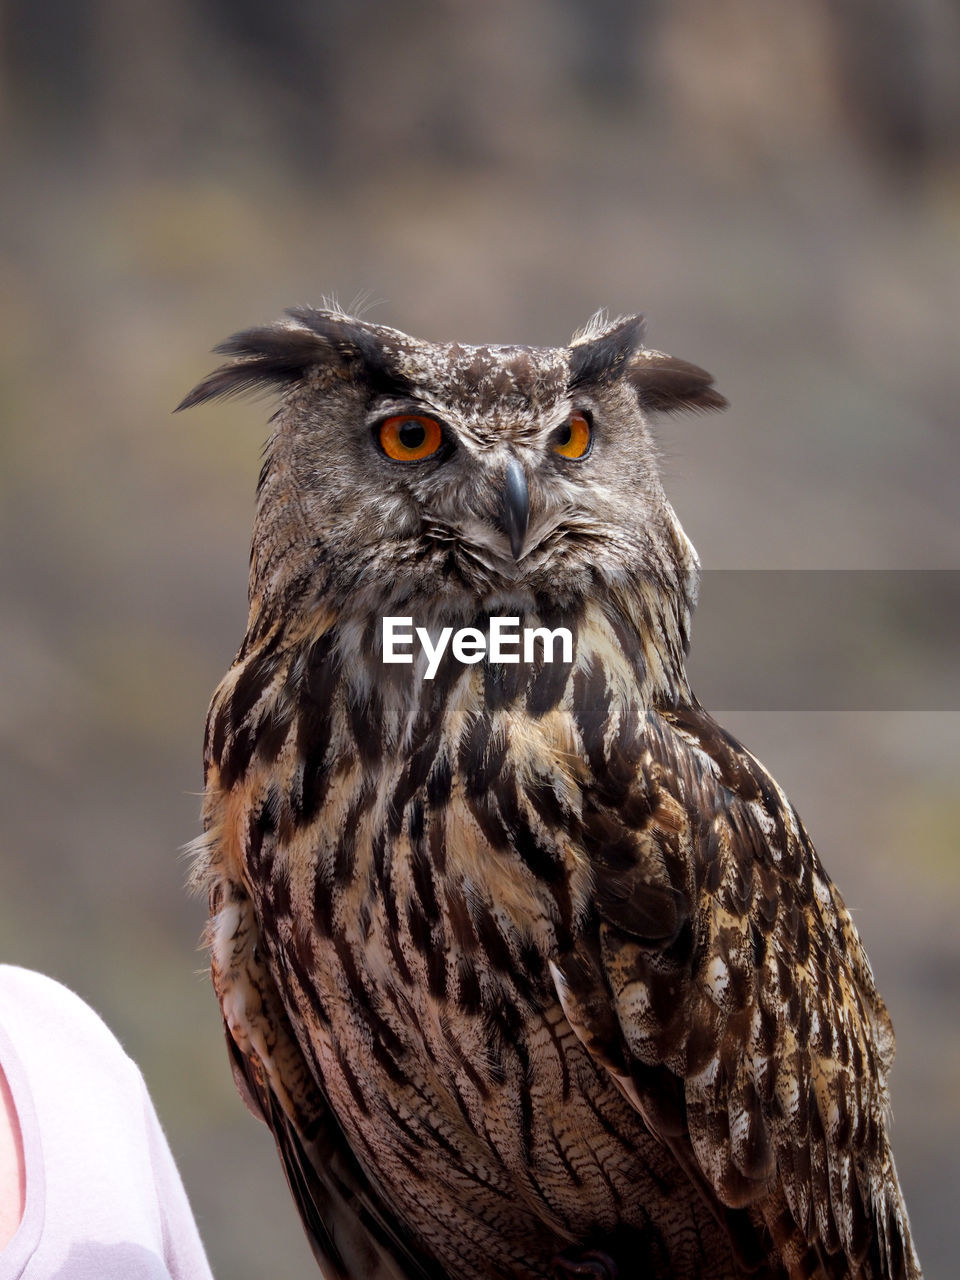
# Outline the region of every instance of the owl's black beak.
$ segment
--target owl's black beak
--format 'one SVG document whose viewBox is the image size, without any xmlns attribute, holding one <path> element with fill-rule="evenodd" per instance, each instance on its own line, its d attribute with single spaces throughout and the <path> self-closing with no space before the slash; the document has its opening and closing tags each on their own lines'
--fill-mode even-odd
<svg viewBox="0 0 960 1280">
<path fill-rule="evenodd" d="M 511 457 L 507 463 L 504 476 L 500 513 L 502 529 L 509 539 L 512 553 L 516 561 L 521 556 L 528 526 L 529 514 L 529 496 L 526 478 L 523 468 L 516 458 Z"/>
</svg>

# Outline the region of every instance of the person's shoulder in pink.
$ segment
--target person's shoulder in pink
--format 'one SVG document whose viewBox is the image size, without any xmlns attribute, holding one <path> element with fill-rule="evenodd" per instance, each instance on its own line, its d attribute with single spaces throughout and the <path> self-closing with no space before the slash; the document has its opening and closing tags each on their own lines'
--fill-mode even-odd
<svg viewBox="0 0 960 1280">
<path fill-rule="evenodd" d="M 18 967 L 0 966 L 0 1280 L 213 1280 L 186 1194 L 140 1072 L 99 1017 L 80 998 L 52 979 Z"/>
</svg>

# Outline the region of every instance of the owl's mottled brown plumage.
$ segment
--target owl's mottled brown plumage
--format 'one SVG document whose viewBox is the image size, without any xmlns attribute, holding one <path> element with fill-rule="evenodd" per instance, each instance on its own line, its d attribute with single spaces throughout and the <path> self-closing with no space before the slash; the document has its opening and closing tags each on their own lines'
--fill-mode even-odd
<svg viewBox="0 0 960 1280">
<path fill-rule="evenodd" d="M 210 893 L 212 966 L 239 1088 L 270 1126 L 321 1268 L 328 1277 L 703 1277 L 920 1277 L 889 1144 L 887 1084 L 894 1037 L 857 933 L 790 803 L 766 770 L 699 707 L 683 670 L 698 562 L 659 484 L 645 413 L 724 407 L 703 370 L 641 346 L 641 321 L 595 322 L 566 349 L 435 345 L 328 310 L 296 310 L 285 323 L 240 334 L 221 348 L 230 358 L 184 404 L 266 385 L 283 391 L 260 478 L 246 639 L 211 704 L 206 743 L 206 798 L 196 877 Z M 383 664 L 382 616 L 409 616 L 435 638 L 443 627 L 486 629 L 491 615 L 573 632 L 571 661 L 462 664 L 448 648 L 433 680 L 423 664 Z M 424 415 L 442 424 L 442 446 L 427 458 L 394 462 L 378 444 L 380 423 L 394 415 Z M 590 425 L 593 446 L 579 459 L 556 452 L 573 413 Z"/>
</svg>

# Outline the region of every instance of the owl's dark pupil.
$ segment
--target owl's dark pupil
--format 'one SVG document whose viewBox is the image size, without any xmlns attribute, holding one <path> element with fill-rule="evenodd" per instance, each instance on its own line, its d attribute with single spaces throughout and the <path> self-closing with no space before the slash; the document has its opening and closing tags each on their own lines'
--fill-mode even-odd
<svg viewBox="0 0 960 1280">
<path fill-rule="evenodd" d="M 413 450 L 418 448 L 424 443 L 426 436 L 425 428 L 418 422 L 412 419 L 404 422 L 399 428 L 397 433 L 400 444 L 406 449 Z"/>
<path fill-rule="evenodd" d="M 569 421 L 556 430 L 556 443 L 562 447 L 569 444 L 572 437 L 572 427 Z"/>
</svg>

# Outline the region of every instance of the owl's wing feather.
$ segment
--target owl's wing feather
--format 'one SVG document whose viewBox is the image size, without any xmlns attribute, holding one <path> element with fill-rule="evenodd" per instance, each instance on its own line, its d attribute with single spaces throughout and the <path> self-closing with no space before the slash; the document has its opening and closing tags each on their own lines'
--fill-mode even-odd
<svg viewBox="0 0 960 1280">
<path fill-rule="evenodd" d="M 399 1221 L 371 1185 L 301 1051 L 278 990 L 260 948 L 250 900 L 240 885 L 222 881 L 215 889 L 212 939 L 212 974 L 223 1013 L 226 1039 L 235 1083 L 249 1110 L 266 1124 L 273 1134 L 287 1181 L 320 1270 L 327 1280 L 439 1280 L 439 1272 L 416 1253 Z"/>
<path fill-rule="evenodd" d="M 299 1134 L 271 1091 L 263 1082 L 250 1057 L 241 1051 L 225 1024 L 225 1036 L 236 1085 L 251 1113 L 266 1124 L 273 1134 L 289 1188 L 318 1263 L 331 1280 L 343 1280 L 348 1274 L 340 1251 L 327 1225 L 330 1220 L 329 1196 L 304 1150 Z"/>
<path fill-rule="evenodd" d="M 920 1276 L 889 1145 L 886 1076 L 893 1054 L 893 1032 L 852 919 L 828 878 L 793 808 L 764 768 L 697 706 L 647 716 L 632 770 L 622 758 L 591 759 L 594 777 L 584 793 L 582 848 L 595 873 L 595 909 L 589 928 L 555 967 L 556 986 L 568 1018 L 587 1047 L 610 1071 L 647 1121 L 684 1163 L 691 1153 L 722 1205 L 759 1207 L 792 1276 L 844 1274 L 874 1280 Z"/>
</svg>

